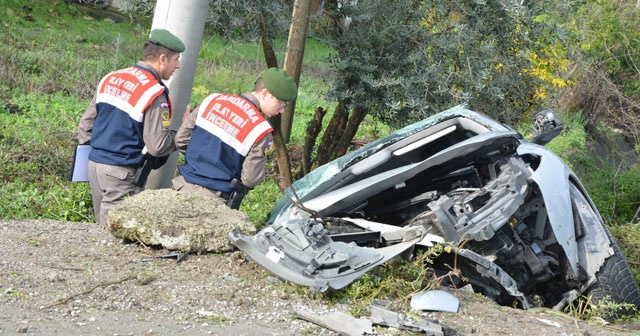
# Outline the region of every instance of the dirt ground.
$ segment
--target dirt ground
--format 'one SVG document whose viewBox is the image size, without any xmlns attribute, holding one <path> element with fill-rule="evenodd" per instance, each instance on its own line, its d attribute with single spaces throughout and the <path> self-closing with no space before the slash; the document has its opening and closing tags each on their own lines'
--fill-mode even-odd
<svg viewBox="0 0 640 336">
<path fill-rule="evenodd" d="M 126 244 L 93 223 L 62 222 L 49 220 L 28 220 L 24 221 L 0 221 L 0 334 L 81 335 L 333 335 L 337 333 L 313 323 L 295 317 L 298 311 L 321 315 L 333 312 L 349 312 L 346 307 L 297 293 L 256 264 L 245 259 L 239 251 L 222 254 L 191 255 L 180 263 L 176 257 L 165 257 L 170 252 L 134 244 Z M 601 325 L 596 321 L 584 322 L 550 310 L 520 310 L 500 306 L 472 295 L 454 292 L 461 299 L 458 313 L 424 312 L 422 317 L 443 326 L 446 335 L 640 335 L 640 327 L 636 324 Z M 410 335 L 407 331 L 374 326 L 373 335 Z"/>
</svg>

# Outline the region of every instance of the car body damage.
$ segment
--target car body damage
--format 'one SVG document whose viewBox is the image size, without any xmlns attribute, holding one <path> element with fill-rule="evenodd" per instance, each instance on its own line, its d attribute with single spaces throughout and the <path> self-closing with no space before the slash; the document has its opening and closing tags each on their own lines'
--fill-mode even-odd
<svg viewBox="0 0 640 336">
<path fill-rule="evenodd" d="M 413 124 L 316 169 L 295 183 L 272 209 L 266 228 L 250 238 L 234 232 L 229 235 L 231 242 L 257 262 L 282 278 L 318 291 L 343 288 L 374 267 L 398 255 L 409 257 L 417 249 L 435 244 L 449 244 L 455 252 L 441 256 L 443 265 L 455 257 L 465 280 L 477 290 L 502 304 L 517 304 L 524 309 L 539 306 L 560 308 L 579 295 L 609 296 L 620 302 L 640 303 L 637 285 L 617 245 L 579 179 L 563 161 L 543 145 L 563 128 L 553 111 L 546 109 L 536 116 L 536 127 L 543 131 L 536 138 L 540 144 L 527 142 L 514 130 L 462 105 Z M 624 275 L 623 285 L 611 287 L 610 272 Z M 462 278 L 452 285 L 462 285 Z"/>
<path fill-rule="evenodd" d="M 327 239 L 327 233 L 311 234 L 317 226 L 322 225 L 310 220 L 302 220 L 284 224 L 278 223 L 266 228 L 251 238 L 233 233 L 229 234 L 231 241 L 252 259 L 279 277 L 300 285 L 308 286 L 313 291 L 324 291 L 328 289 L 341 289 L 360 277 L 364 273 L 409 249 L 419 240 L 419 236 L 414 235 L 406 241 L 377 249 L 360 247 L 353 243 L 348 243 Z"/>
</svg>

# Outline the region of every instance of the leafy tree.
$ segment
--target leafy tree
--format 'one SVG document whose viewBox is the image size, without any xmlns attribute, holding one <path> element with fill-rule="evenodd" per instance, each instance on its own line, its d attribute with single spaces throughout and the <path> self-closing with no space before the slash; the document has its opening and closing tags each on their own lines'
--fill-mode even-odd
<svg viewBox="0 0 640 336">
<path fill-rule="evenodd" d="M 545 81 L 532 71 L 532 55 L 544 55 L 540 48 L 539 39 L 548 40 L 552 35 L 544 22 L 534 22 L 535 14 L 542 10 L 548 1 L 539 2 L 532 6 L 504 0 L 419 1 L 415 0 L 400 0 L 396 1 L 372 0 L 367 2 L 335 1 L 326 4 L 334 23 L 329 29 L 330 43 L 336 52 L 332 60 L 337 74 L 331 93 L 338 103 L 318 151 L 317 164 L 322 164 L 345 153 L 362 120 L 368 114 L 394 127 L 401 127 L 461 103 L 468 103 L 470 107 L 507 122 L 515 122 L 525 113 L 536 109 L 541 102 L 535 92 Z"/>
</svg>

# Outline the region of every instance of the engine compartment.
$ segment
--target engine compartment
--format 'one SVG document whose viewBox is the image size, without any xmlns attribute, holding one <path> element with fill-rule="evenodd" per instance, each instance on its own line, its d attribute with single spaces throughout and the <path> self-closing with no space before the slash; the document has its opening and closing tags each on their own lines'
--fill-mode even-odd
<svg viewBox="0 0 640 336">
<path fill-rule="evenodd" d="M 580 280 L 567 265 L 563 249 L 558 243 L 548 220 L 547 211 L 542 195 L 535 184 L 529 178 L 539 164 L 539 158 L 532 156 L 520 157 L 516 151 L 518 143 L 514 142 L 500 143 L 463 158 L 456 158 L 455 163 L 460 165 L 452 170 L 452 161 L 445 167 L 434 167 L 377 194 L 371 195 L 360 203 L 342 212 L 331 214 L 332 217 L 357 218 L 401 227 L 422 226 L 428 232 L 442 236 L 450 244 L 473 252 L 498 266 L 504 273 L 499 276 L 490 274 L 496 270 L 482 270 L 477 260 L 470 260 L 457 256 L 468 282 L 485 294 L 503 304 L 516 303 L 527 308 L 538 306 L 552 307 L 562 300 L 564 293 L 579 286 Z M 513 287 L 524 294 L 520 297 L 508 291 L 502 279 L 508 275 L 514 283 Z M 379 236 L 372 235 L 365 237 L 358 235 L 361 246 L 374 245 Z M 347 225 L 336 225 L 334 220 L 330 234 L 345 234 Z"/>
</svg>

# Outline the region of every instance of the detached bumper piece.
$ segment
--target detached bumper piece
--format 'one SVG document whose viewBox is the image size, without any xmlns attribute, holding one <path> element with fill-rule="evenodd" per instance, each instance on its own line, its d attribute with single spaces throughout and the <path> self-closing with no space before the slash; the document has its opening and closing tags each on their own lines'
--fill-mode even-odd
<svg viewBox="0 0 640 336">
<path fill-rule="evenodd" d="M 296 284 L 309 287 L 313 291 L 323 292 L 329 289 L 337 290 L 343 288 L 362 276 L 366 272 L 400 254 L 414 246 L 418 239 L 414 239 L 387 247 L 375 249 L 358 246 L 354 243 L 334 242 L 328 235 L 321 224 L 316 223 L 311 220 L 307 221 L 303 220 L 285 225 L 275 224 L 264 229 L 254 236 L 246 236 L 232 231 L 228 236 L 232 244 L 236 246 L 253 260 L 280 278 Z"/>
</svg>

